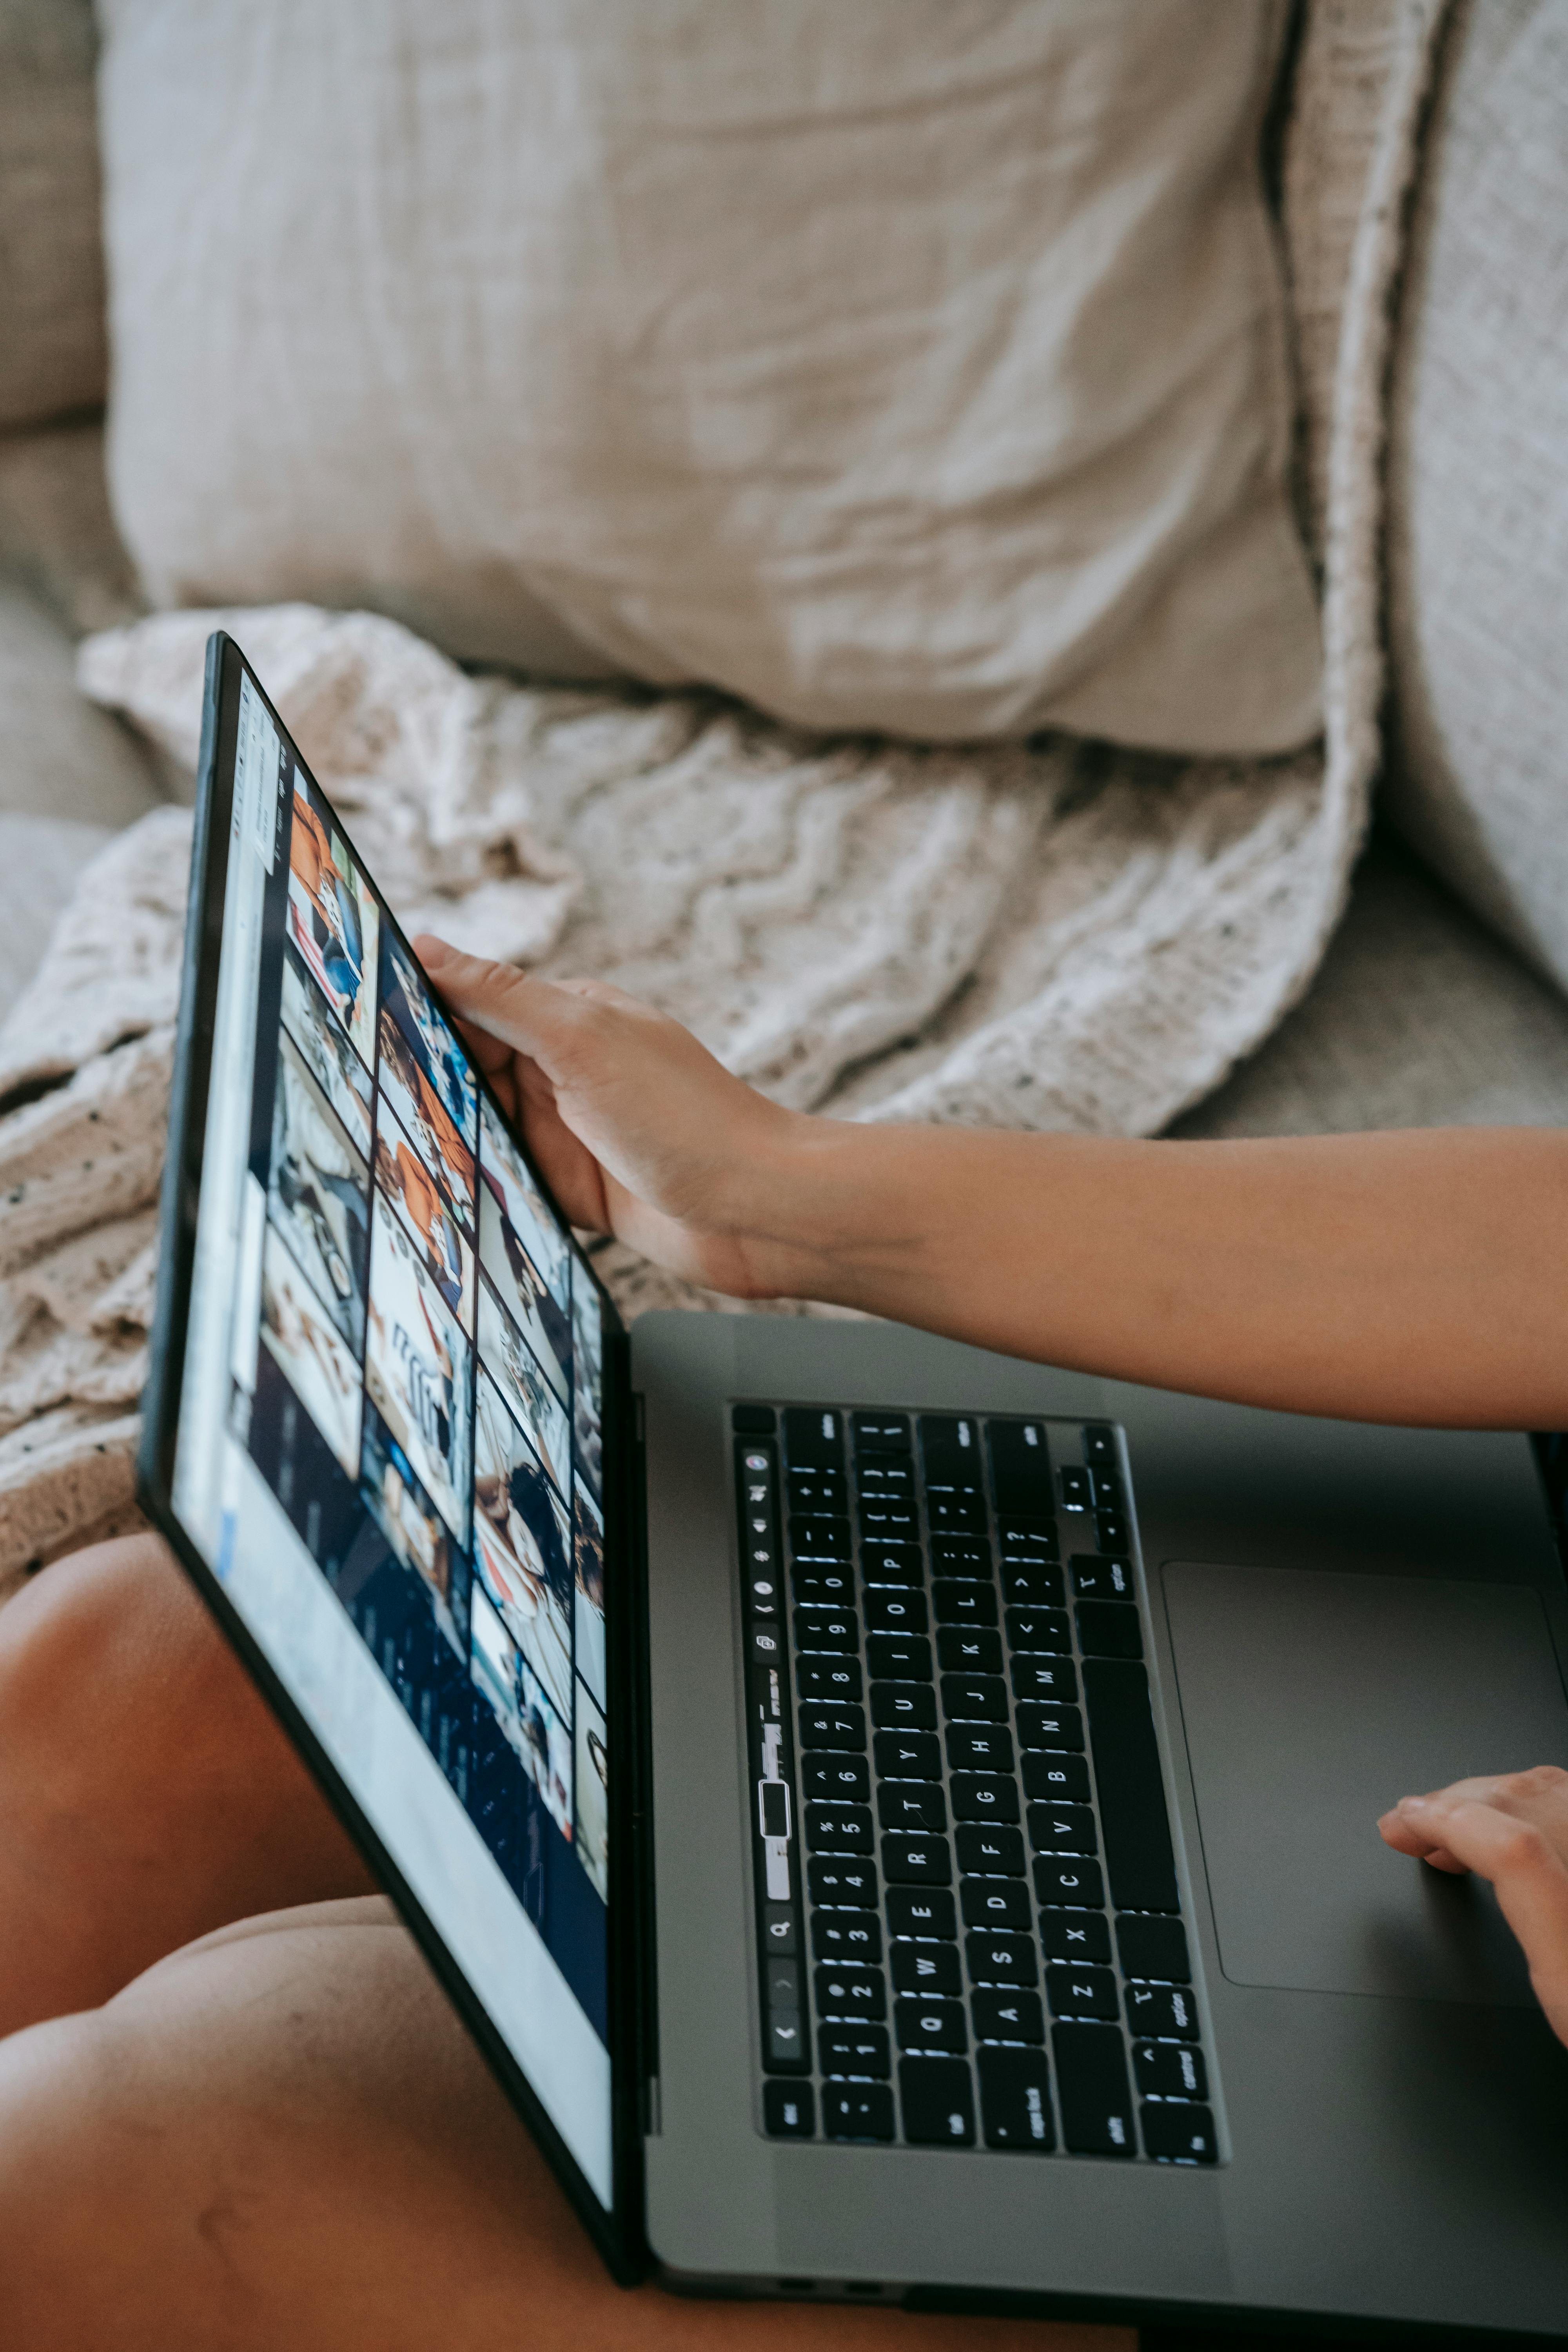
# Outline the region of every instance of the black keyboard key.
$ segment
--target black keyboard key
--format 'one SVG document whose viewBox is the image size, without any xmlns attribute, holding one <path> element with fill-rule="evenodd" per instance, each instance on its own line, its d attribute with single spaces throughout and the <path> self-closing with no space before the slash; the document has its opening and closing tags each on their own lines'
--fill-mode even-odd
<svg viewBox="0 0 1568 2352">
<path fill-rule="evenodd" d="M 914 1886 L 889 1886 L 886 1898 L 887 1924 L 891 1937 L 953 1941 L 957 1933 L 955 1910 L 952 1893 L 941 1887 Z"/>
<path fill-rule="evenodd" d="M 1118 1909 L 1176 1913 L 1179 1905 L 1160 1762 L 1143 1666 L 1129 1663 L 1092 1660 L 1085 1664 L 1084 1682 L 1110 1885 Z"/>
<path fill-rule="evenodd" d="M 808 1803 L 805 1808 L 805 1843 L 811 1852 L 869 1856 L 873 1850 L 871 1817 L 868 1806 L 842 1803 Z"/>
<path fill-rule="evenodd" d="M 1057 1799 L 1078 1803 L 1087 1803 L 1091 1800 L 1087 1761 L 1081 1754 L 1049 1750 L 1029 1752 L 1024 1759 L 1023 1777 L 1028 1797 L 1042 1800 Z"/>
<path fill-rule="evenodd" d="M 807 1887 L 813 1905 L 874 1910 L 878 1902 L 878 1885 L 876 1869 L 871 1864 L 850 1857 L 820 1857 L 811 1859 L 806 1865 Z"/>
<path fill-rule="evenodd" d="M 791 1470 L 842 1468 L 844 1455 L 843 1432 L 839 1414 L 830 1409 L 816 1407 L 786 1408 L 784 1414 L 784 1454 Z"/>
<path fill-rule="evenodd" d="M 816 1967 L 813 1976 L 816 2011 L 820 2019 L 880 2021 L 886 2014 L 885 1979 L 879 1967 L 835 1964 Z"/>
<path fill-rule="evenodd" d="M 905 2140 L 917 2145 L 973 2145 L 974 2138 L 974 2114 L 969 2066 L 963 2060 L 908 2056 L 900 2064 L 900 2098 Z"/>
<path fill-rule="evenodd" d="M 946 1534 L 932 1538 L 931 1551 L 934 1574 L 940 1577 L 960 1580 L 988 1580 L 993 1573 L 990 1546 L 984 1536 L 980 1534 L 962 1535 Z"/>
<path fill-rule="evenodd" d="M 1023 1879 L 1026 1861 L 1020 1831 L 1006 1824 L 959 1822 L 953 1834 L 961 1875 L 988 1875 Z"/>
<path fill-rule="evenodd" d="M 868 1666 L 873 1681 L 917 1681 L 930 1684 L 933 1677 L 931 1643 L 922 1634 L 882 1634 L 869 1635 L 867 1643 Z"/>
<path fill-rule="evenodd" d="M 937 1636 L 938 1668 L 943 1673 L 1001 1675 L 1003 1661 L 1000 1635 L 993 1628 L 948 1625 L 940 1628 Z"/>
<path fill-rule="evenodd" d="M 859 1701 L 862 1696 L 862 1671 L 858 1658 L 835 1656 L 831 1657 L 807 1657 L 797 1660 L 796 1672 L 797 1689 L 803 1701 Z"/>
<path fill-rule="evenodd" d="M 985 1433 L 992 1474 L 992 1487 L 998 1514 L 1050 1512 L 1053 1507 L 1049 1451 L 1045 1426 L 1038 1422 L 988 1421 Z"/>
<path fill-rule="evenodd" d="M 956 1771 L 951 1777 L 950 1789 L 955 1821 L 973 1822 L 1016 1822 L 1020 1818 L 1016 1785 L 1014 1779 Z"/>
<path fill-rule="evenodd" d="M 785 1493 L 788 1511 L 792 1517 L 825 1516 L 838 1517 L 846 1517 L 847 1507 L 847 1486 L 842 1471 L 831 1469 L 789 1472 L 785 1480 Z"/>
<path fill-rule="evenodd" d="M 872 1722 L 879 1728 L 904 1728 L 933 1730 L 937 1720 L 934 1691 L 930 1686 L 910 1683 L 876 1683 L 872 1687 L 870 1697 Z"/>
<path fill-rule="evenodd" d="M 868 1588 L 864 1597 L 864 1613 L 869 1633 L 923 1634 L 928 1627 L 927 1605 L 923 1592 L 894 1588 Z"/>
<path fill-rule="evenodd" d="M 984 1533 L 987 1525 L 984 1499 L 978 1492 L 961 1489 L 941 1489 L 928 1485 L 926 1498 L 927 1517 L 933 1535 L 953 1533 Z"/>
<path fill-rule="evenodd" d="M 861 1498 L 858 1514 L 863 1541 L 908 1543 L 918 1541 L 921 1525 L 913 1500 L 891 1500 L 884 1498 Z"/>
<path fill-rule="evenodd" d="M 1005 1621 L 1007 1642 L 1012 1651 L 1022 1654 L 1038 1653 L 1059 1655 L 1072 1651 L 1071 1627 L 1065 1610 L 1014 1606 L 1007 1609 Z"/>
<path fill-rule="evenodd" d="M 752 1435 L 770 1435 L 775 1431 L 776 1416 L 773 1407 L 763 1405 L 737 1405 L 731 1411 L 731 1425 L 737 1434 Z"/>
<path fill-rule="evenodd" d="M 858 1463 L 855 1481 L 858 1492 L 863 1500 L 880 1498 L 907 1502 L 912 1501 L 914 1491 L 914 1474 L 911 1461 L 889 1456 L 871 1456 Z"/>
<path fill-rule="evenodd" d="M 807 2138 L 815 2137 L 815 2096 L 810 2082 L 795 2083 L 776 2078 L 763 2084 L 764 2125 L 769 2137 Z"/>
<path fill-rule="evenodd" d="M 929 1997 L 902 1996 L 894 2002 L 894 2031 L 899 2048 L 905 2052 L 931 2052 L 945 2055 L 963 2055 L 969 2044 L 964 2006 L 959 2000 L 943 2000 L 933 1995 Z"/>
<path fill-rule="evenodd" d="M 1092 1501 L 1092 1491 L 1089 1469 L 1075 1465 L 1063 1466 L 1058 1474 L 1062 1503 L 1067 1509 L 1077 1511 L 1088 1510 Z"/>
<path fill-rule="evenodd" d="M 1126 1558 L 1107 1557 L 1096 1554 L 1074 1554 L 1069 1565 L 1074 1594 L 1080 1599 L 1127 1600 L 1131 1598 L 1134 1591 L 1131 1563 Z"/>
<path fill-rule="evenodd" d="M 1096 1514 L 1111 1512 L 1122 1513 L 1124 1508 L 1120 1473 L 1114 1465 L 1092 1465 L 1090 1475 Z"/>
<path fill-rule="evenodd" d="M 1214 2165 L 1218 2159 L 1217 2138 L 1212 2114 L 1206 2106 L 1184 2104 L 1143 2105 L 1140 2117 L 1145 2148 L 1150 2157 L 1162 2161 L 1203 2165 Z"/>
<path fill-rule="evenodd" d="M 1127 1978 L 1184 1985 L 1191 1983 L 1191 1969 L 1184 1928 L 1179 1916 L 1123 1916 L 1117 1920 L 1117 1943 L 1122 1971 Z"/>
<path fill-rule="evenodd" d="M 981 1876 L 965 1878 L 960 1887 L 961 1906 L 965 1927 L 1027 1931 L 1033 1927 L 1027 1893 L 1022 1883 L 1004 1878 Z"/>
<path fill-rule="evenodd" d="M 769 2072 L 778 2074 L 804 2074 L 809 2072 L 809 2053 L 804 2023 L 799 2011 L 768 2012 L 764 2025 L 764 2063 Z"/>
<path fill-rule="evenodd" d="M 1146 2039 L 1195 2041 L 1201 2037 L 1194 1999 L 1189 1987 L 1132 1983 L 1126 1990 L 1126 2014 L 1133 2034 Z"/>
<path fill-rule="evenodd" d="M 826 2075 L 855 2075 L 886 2079 L 890 2075 L 890 2042 L 885 2025 L 837 2022 L 821 2026 L 818 2032 L 819 2071 Z"/>
<path fill-rule="evenodd" d="M 1113 2021 L 1118 2015 L 1117 1982 L 1111 1969 L 1087 1964 L 1050 1963 L 1046 1969 L 1047 1992 L 1053 2015 L 1059 2019 L 1089 2019 Z"/>
<path fill-rule="evenodd" d="M 1134 1604 L 1090 1601 L 1080 1603 L 1076 1612 L 1079 1647 L 1087 1657 L 1133 1659 L 1143 1655 L 1139 1612 Z"/>
<path fill-rule="evenodd" d="M 1125 1517 L 1118 1509 L 1097 1508 L 1096 1518 L 1098 1541 L 1102 1553 L 1126 1551 L 1131 1538 Z"/>
<path fill-rule="evenodd" d="M 796 1561 L 790 1580 L 791 1595 L 797 1604 L 838 1609 L 852 1608 L 854 1601 L 854 1582 L 852 1570 L 847 1563 L 821 1561 L 805 1564 Z"/>
<path fill-rule="evenodd" d="M 998 1539 L 1003 1560 L 1023 1566 L 1057 1564 L 1059 1560 L 1059 1533 L 1054 1517 L 1003 1517 L 998 1521 Z"/>
<path fill-rule="evenodd" d="M 981 1488 L 983 1477 L 978 1423 L 971 1418 L 923 1414 L 919 1421 L 920 1440 L 928 1486 Z"/>
<path fill-rule="evenodd" d="M 932 1608 L 938 1624 L 994 1626 L 997 1622 L 997 1602 L 994 1585 L 988 1581 L 939 1579 L 932 1585 Z"/>
<path fill-rule="evenodd" d="M 1103 1882 L 1099 1864 L 1095 1860 L 1038 1855 L 1032 1864 L 1037 1899 L 1043 1906 L 1099 1907 L 1104 1904 Z"/>
<path fill-rule="evenodd" d="M 888 1585 L 911 1590 L 922 1587 L 924 1580 L 924 1559 L 918 1543 L 879 1538 L 862 1543 L 861 1566 L 863 1581 L 868 1586 Z"/>
<path fill-rule="evenodd" d="M 1089 2025 L 1065 2025 L 1055 2028 L 1052 2038 L 1064 2143 L 1071 2152 L 1131 2157 L 1136 2148 L 1122 2036 L 1116 2028 Z"/>
<path fill-rule="evenodd" d="M 952 1943 L 938 1941 L 900 1941 L 890 1947 L 889 1969 L 895 1990 L 900 1994 L 957 1996 L 963 1992 L 957 1949 Z"/>
<path fill-rule="evenodd" d="M 1030 1655 L 1014 1657 L 1011 1672 L 1014 1693 L 1018 1702 L 1048 1701 L 1076 1703 L 1078 1696 L 1077 1671 L 1071 1657 Z"/>
<path fill-rule="evenodd" d="M 1037 1993 L 1025 1990 L 978 1986 L 970 1996 L 971 2023 L 976 2041 L 1038 2044 L 1045 2041 L 1044 2008 Z"/>
<path fill-rule="evenodd" d="M 879 1965 L 882 1957 L 881 1924 L 872 1911 L 816 1910 L 812 1916 L 811 1933 L 813 1958 L 819 1963 Z"/>
<path fill-rule="evenodd" d="M 990 1774 L 1009 1774 L 1014 1770 L 1015 1759 L 1011 1733 L 1003 1726 L 956 1724 L 946 1729 L 946 1745 L 949 1766 L 955 1772 L 966 1769 Z"/>
<path fill-rule="evenodd" d="M 1055 2136 L 1049 2093 L 1049 2067 L 1043 2050 L 982 2048 L 977 2054 L 982 2123 L 986 2146 L 993 2149 L 1045 2153 L 1055 2148 Z"/>
<path fill-rule="evenodd" d="M 1110 1928 L 1103 1911 L 1049 1908 L 1042 1911 L 1039 1926 L 1042 1947 L 1050 1960 L 1070 1963 L 1082 1960 L 1098 1964 L 1109 1963 L 1111 1957 Z"/>
<path fill-rule="evenodd" d="M 866 1740 L 865 1711 L 859 1705 L 828 1706 L 814 1704 L 802 1706 L 798 1717 L 799 1737 L 802 1748 L 864 1750 Z"/>
<path fill-rule="evenodd" d="M 1020 1745 L 1026 1749 L 1083 1750 L 1084 1740 L 1081 1712 L 1072 1704 L 1021 1703 L 1016 1711 Z"/>
<path fill-rule="evenodd" d="M 878 1787 L 878 1815 L 882 1829 L 889 1831 L 929 1832 L 942 1832 L 947 1827 L 946 1802 L 941 1784 L 910 1781 L 884 1781 Z"/>
<path fill-rule="evenodd" d="M 1031 1841 L 1037 1852 L 1093 1856 L 1097 1850 L 1095 1822 L 1090 1807 L 1041 1800 L 1027 1806 L 1027 1822 Z"/>
<path fill-rule="evenodd" d="M 1058 1565 L 1005 1560 L 1000 1569 L 1000 1580 L 1004 1601 L 1011 1605 L 1061 1607 L 1065 1601 L 1065 1588 L 1062 1570 Z"/>
<path fill-rule="evenodd" d="M 965 1944 L 966 1967 L 972 1983 L 1012 1990 L 1032 1989 L 1039 1980 L 1038 1960 L 1033 1940 L 1027 1934 L 983 1929 L 968 1934 Z"/>
<path fill-rule="evenodd" d="M 883 1837 L 881 1853 L 883 1874 L 890 1885 L 947 1886 L 952 1884 L 952 1873 L 950 1850 L 944 1836 L 889 1833 Z"/>
<path fill-rule="evenodd" d="M 948 1719 L 1005 1723 L 1007 1717 L 1005 1686 L 999 1677 L 943 1675 L 941 1687 L 943 1710 Z"/>
<path fill-rule="evenodd" d="M 1106 1424 L 1085 1425 L 1081 1433 L 1081 1450 L 1086 1463 L 1097 1466 L 1117 1465 L 1117 1455 L 1114 1431 Z"/>
<path fill-rule="evenodd" d="M 859 1647 L 858 1625 L 853 1611 L 843 1608 L 802 1607 L 795 1610 L 794 1622 L 796 1649 L 803 1654 L 856 1654 Z"/>
<path fill-rule="evenodd" d="M 894 2135 L 893 2102 L 890 2088 L 883 2083 L 834 2081 L 824 2084 L 822 2093 L 823 2129 L 827 2137 L 847 2140 L 890 2141 Z"/>
<path fill-rule="evenodd" d="M 839 1800 L 864 1804 L 869 1801 L 869 1776 L 864 1757 L 834 1751 L 807 1754 L 801 1761 L 801 1780 L 804 1794 L 807 1799 L 830 1801 Z"/>
<path fill-rule="evenodd" d="M 1141 2096 L 1173 2100 L 1205 2100 L 1207 2096 L 1206 2071 L 1202 2051 L 1189 2044 L 1167 2042 L 1140 2042 L 1133 2047 L 1134 2075 Z"/>
<path fill-rule="evenodd" d="M 914 1780 L 936 1781 L 942 1778 L 941 1748 L 938 1740 L 932 1732 L 891 1730 L 876 1732 L 873 1743 L 875 1766 L 879 1780 Z"/>
<path fill-rule="evenodd" d="M 851 1416 L 854 1442 L 858 1454 L 908 1454 L 910 1450 L 910 1433 L 907 1415 L 858 1411 Z"/>
<path fill-rule="evenodd" d="M 848 1518 L 819 1517 L 791 1517 L 788 1528 L 791 1552 L 797 1562 L 805 1560 L 847 1562 L 851 1556 L 851 1532 Z"/>
</svg>

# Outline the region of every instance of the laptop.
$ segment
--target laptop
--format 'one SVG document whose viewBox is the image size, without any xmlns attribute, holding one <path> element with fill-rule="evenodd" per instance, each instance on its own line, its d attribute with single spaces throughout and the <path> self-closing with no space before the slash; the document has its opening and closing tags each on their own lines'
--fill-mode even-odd
<svg viewBox="0 0 1568 2352">
<path fill-rule="evenodd" d="M 616 2276 L 694 2292 L 1202 2326 L 1348 2324 L 1430 2342 L 1478 2329 L 1542 2339 L 1568 2326 L 1568 2053 L 1550 2036 L 1490 1892 L 1391 1854 L 1373 1824 L 1399 1795 L 1471 1771 L 1568 1760 L 1568 1592 L 1529 1440 L 1336 1424 L 1197 1402 L 1009 1360 L 875 1321 L 652 1314 L 627 1332 L 239 647 L 211 639 L 153 1358 L 140 1473 L 143 1498 L 408 1923 Z"/>
</svg>

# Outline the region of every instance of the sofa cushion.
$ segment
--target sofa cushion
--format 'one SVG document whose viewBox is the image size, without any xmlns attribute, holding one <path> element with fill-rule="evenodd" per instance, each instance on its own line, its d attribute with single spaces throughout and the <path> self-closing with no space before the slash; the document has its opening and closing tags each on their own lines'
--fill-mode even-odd
<svg viewBox="0 0 1568 2352">
<path fill-rule="evenodd" d="M 1454 1124 L 1568 1125 L 1568 1006 L 1555 988 L 1536 976 L 1435 878 L 1395 836 L 1376 838 L 1357 869 L 1349 909 L 1306 1000 L 1226 1085 L 1172 1130 L 1191 1137 L 1279 1135 Z"/>
<path fill-rule="evenodd" d="M 1568 682 L 1563 616 L 1568 599 L 1568 20 L 1562 7 L 1530 0 L 1489 0 L 1456 19 L 1436 101 L 1417 209 L 1395 378 L 1390 493 L 1390 566 L 1398 756 L 1385 800 L 1392 815 L 1458 892 L 1544 969 L 1568 983 Z"/>
<path fill-rule="evenodd" d="M 106 390 L 105 299 L 94 86 L 95 47 L 91 0 L 6 0 L 0 11 L 0 430 L 101 404 Z"/>
<path fill-rule="evenodd" d="M 158 603 L 314 602 L 390 611 L 454 654 L 547 672 L 715 684 L 801 722 L 944 740 L 1026 732 L 1047 721 L 1169 750 L 1268 751 L 1302 741 L 1319 723 L 1315 601 L 1282 486 L 1291 419 L 1280 279 L 1256 158 L 1285 11 L 1192 8 L 1189 0 L 895 0 L 558 5 L 355 0 L 106 0 L 101 92 L 115 372 L 110 473 L 126 539 Z"/>
</svg>

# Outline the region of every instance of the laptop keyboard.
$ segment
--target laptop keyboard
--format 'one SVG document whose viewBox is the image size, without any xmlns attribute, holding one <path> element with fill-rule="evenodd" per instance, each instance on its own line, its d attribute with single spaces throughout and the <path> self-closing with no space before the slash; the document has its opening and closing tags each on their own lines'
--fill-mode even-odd
<svg viewBox="0 0 1568 2352">
<path fill-rule="evenodd" d="M 741 1542 L 763 2054 L 763 2123 L 770 2136 L 1213 2164 L 1218 2154 L 1143 1657 L 1125 1460 L 1114 1428 L 1016 1418 L 744 1404 L 732 1409 Z"/>
</svg>

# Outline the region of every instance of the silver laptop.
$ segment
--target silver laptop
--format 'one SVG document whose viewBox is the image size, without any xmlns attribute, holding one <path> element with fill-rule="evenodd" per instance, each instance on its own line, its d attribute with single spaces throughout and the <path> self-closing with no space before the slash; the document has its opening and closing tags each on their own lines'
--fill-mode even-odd
<svg viewBox="0 0 1568 2352">
<path fill-rule="evenodd" d="M 654 1315 L 627 1336 L 331 808 L 232 640 L 211 640 L 157 1327 L 142 1467 L 143 1496 L 408 1921 L 616 2276 L 704 2293 L 1142 2320 L 1152 2327 L 1336 2324 L 1548 2336 L 1568 2326 L 1568 2054 L 1549 2034 L 1490 1893 L 1392 1855 L 1373 1826 L 1387 1803 L 1464 1773 L 1568 1759 L 1568 1593 L 1529 1441 L 1338 1425 L 1199 1402 L 1009 1360 L 883 1324 Z"/>
</svg>

